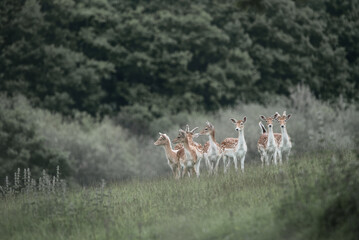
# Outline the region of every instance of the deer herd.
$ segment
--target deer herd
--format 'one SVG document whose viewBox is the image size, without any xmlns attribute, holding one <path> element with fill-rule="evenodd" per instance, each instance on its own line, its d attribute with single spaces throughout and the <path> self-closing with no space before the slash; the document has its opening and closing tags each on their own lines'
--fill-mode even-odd
<svg viewBox="0 0 359 240">
<path fill-rule="evenodd" d="M 220 161 L 222 158 L 224 169 L 224 173 L 228 172 L 231 160 L 233 160 L 235 171 L 238 172 L 238 160 L 240 160 L 241 171 L 244 172 L 244 164 L 247 151 L 247 146 L 244 135 L 244 127 L 248 117 L 244 117 L 242 120 L 230 119 L 238 133 L 238 138 L 226 138 L 220 144 L 216 141 L 215 134 L 215 128 L 208 120 L 203 130 L 199 133 L 195 133 L 198 127 L 191 130 L 187 124 L 185 130 L 180 129 L 177 137 L 172 142 L 177 145 L 173 148 L 169 137 L 165 134 L 161 133 L 154 145 L 164 147 L 166 157 L 173 174 L 174 178 L 178 179 L 187 175 L 200 177 L 200 165 L 203 158 L 209 174 L 217 174 Z M 292 145 L 286 129 L 286 122 L 292 117 L 284 111 L 282 117 L 277 111 L 273 116 L 267 117 L 261 115 L 260 119 L 266 123 L 267 128 L 259 121 L 259 125 L 261 132 L 257 145 L 258 150 L 263 168 L 264 164 L 269 165 L 272 161 L 276 166 L 278 159 L 281 165 L 283 156 L 288 161 Z M 194 141 L 199 135 L 207 135 L 209 140 L 204 146 Z M 274 133 L 273 128 L 274 120 L 280 124 L 281 133 Z"/>
</svg>

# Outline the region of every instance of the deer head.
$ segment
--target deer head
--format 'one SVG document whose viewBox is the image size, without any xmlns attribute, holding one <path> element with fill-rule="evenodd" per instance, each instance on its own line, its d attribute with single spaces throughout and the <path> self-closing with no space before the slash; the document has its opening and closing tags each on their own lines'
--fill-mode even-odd
<svg viewBox="0 0 359 240">
<path fill-rule="evenodd" d="M 207 121 L 206 124 L 206 125 L 202 131 L 201 130 L 200 135 L 210 135 L 211 133 L 212 131 L 213 133 L 214 127 L 211 123 Z"/>
<path fill-rule="evenodd" d="M 277 120 L 279 123 L 281 128 L 285 128 L 286 127 L 286 123 L 288 119 L 289 120 L 291 116 L 291 114 L 286 115 L 286 111 L 284 111 L 282 117 L 277 111 L 276 113 L 277 117 L 274 119 Z"/>
<path fill-rule="evenodd" d="M 261 114 L 260 119 L 266 122 L 269 129 L 272 129 L 273 127 L 273 121 L 277 118 L 278 114 L 277 113 L 272 117 L 266 117 L 262 115 Z"/>
<path fill-rule="evenodd" d="M 235 129 L 236 131 L 240 131 L 240 132 L 244 129 L 244 125 L 247 120 L 247 119 L 246 115 L 243 119 L 244 120 L 237 120 L 233 118 L 229 119 L 235 124 Z"/>
<path fill-rule="evenodd" d="M 159 132 L 159 134 L 160 136 L 154 144 L 154 145 L 158 146 L 162 145 L 166 145 L 169 141 L 169 139 L 167 135 L 165 134 L 163 134 Z"/>
</svg>

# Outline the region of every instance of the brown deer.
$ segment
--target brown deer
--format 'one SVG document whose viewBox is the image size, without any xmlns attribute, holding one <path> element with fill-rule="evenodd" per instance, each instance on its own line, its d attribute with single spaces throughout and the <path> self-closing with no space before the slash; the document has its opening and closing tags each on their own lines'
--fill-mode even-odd
<svg viewBox="0 0 359 240">
<path fill-rule="evenodd" d="M 184 156 L 184 151 L 180 149 L 178 150 L 173 150 L 172 147 L 171 142 L 169 138 L 166 134 L 159 133 L 160 136 L 154 144 L 154 145 L 159 146 L 163 146 L 168 164 L 172 171 L 173 175 L 177 180 L 180 176 L 180 159 L 182 159 L 186 156 Z"/>
<path fill-rule="evenodd" d="M 243 120 L 237 120 L 233 118 L 229 119 L 235 124 L 235 129 L 238 133 L 238 138 L 228 138 L 224 140 L 221 144 L 222 154 L 224 165 L 224 172 L 227 172 L 229 168 L 230 164 L 230 160 L 229 159 L 226 165 L 226 162 L 227 158 L 232 158 L 234 163 L 235 169 L 237 172 L 238 170 L 237 163 L 237 159 L 239 158 L 241 162 L 241 171 L 244 172 L 244 166 L 245 156 L 247 151 L 247 147 L 246 142 L 244 136 L 244 125 L 247 120 L 247 117 L 244 117 Z"/>
<path fill-rule="evenodd" d="M 181 129 L 179 130 L 179 134 L 173 141 L 173 143 L 182 143 L 184 146 L 185 159 L 180 159 L 180 164 L 182 168 L 182 178 L 187 172 L 189 176 L 194 172 L 199 178 L 200 174 L 200 163 L 203 157 L 203 149 L 201 145 L 193 141 L 193 137 L 197 137 L 199 135 L 194 133 L 198 128 L 198 127 L 194 128 L 190 132 L 187 124 L 186 130 L 187 131 L 185 131 Z"/>
<path fill-rule="evenodd" d="M 208 135 L 209 137 L 209 141 L 204 145 L 203 152 L 203 156 L 205 160 L 206 165 L 208 169 L 209 174 L 211 174 L 218 171 L 218 163 L 220 160 L 222 151 L 219 144 L 216 142 L 215 135 L 215 129 L 213 125 L 207 121 L 206 125 L 202 131 L 201 130 L 200 135 Z"/>
</svg>

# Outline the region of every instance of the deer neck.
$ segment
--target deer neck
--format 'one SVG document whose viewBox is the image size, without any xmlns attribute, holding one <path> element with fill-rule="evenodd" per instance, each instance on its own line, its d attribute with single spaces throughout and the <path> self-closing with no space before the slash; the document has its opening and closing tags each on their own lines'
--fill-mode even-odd
<svg viewBox="0 0 359 240">
<path fill-rule="evenodd" d="M 245 143 L 246 144 L 244 136 L 244 129 L 241 131 L 239 131 L 238 136 L 237 150 L 240 149 L 244 148 Z"/>
<path fill-rule="evenodd" d="M 175 153 L 177 152 L 173 151 L 171 143 L 168 139 L 165 145 L 163 145 L 168 161 L 169 161 L 173 162 L 174 156 L 177 154 Z"/>
<path fill-rule="evenodd" d="M 273 127 L 271 128 L 268 127 L 268 137 L 267 146 L 275 146 L 276 144 L 276 143 L 273 131 Z"/>
<path fill-rule="evenodd" d="M 215 132 L 214 130 L 210 133 L 209 138 L 210 147 L 214 149 L 217 148 L 217 143 L 215 137 Z"/>
<path fill-rule="evenodd" d="M 188 161 L 188 158 L 195 160 L 196 160 L 196 155 L 197 157 L 195 150 L 194 151 L 192 145 L 193 143 L 192 139 L 186 136 L 186 137 L 183 143 L 184 145 L 185 153 Z"/>
<path fill-rule="evenodd" d="M 287 131 L 286 127 L 282 128 L 281 127 L 281 132 L 282 136 L 281 139 L 282 145 L 286 145 L 290 144 L 290 139 L 288 134 Z"/>
</svg>

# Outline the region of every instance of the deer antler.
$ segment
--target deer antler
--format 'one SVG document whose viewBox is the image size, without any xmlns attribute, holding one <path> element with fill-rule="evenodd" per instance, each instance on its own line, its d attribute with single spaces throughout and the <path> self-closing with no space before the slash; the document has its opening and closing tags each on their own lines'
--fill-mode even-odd
<svg viewBox="0 0 359 240">
<path fill-rule="evenodd" d="M 196 131 L 198 128 L 199 127 L 195 127 L 195 128 L 191 130 L 191 133 L 195 133 L 193 132 Z"/>
</svg>

